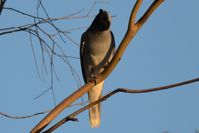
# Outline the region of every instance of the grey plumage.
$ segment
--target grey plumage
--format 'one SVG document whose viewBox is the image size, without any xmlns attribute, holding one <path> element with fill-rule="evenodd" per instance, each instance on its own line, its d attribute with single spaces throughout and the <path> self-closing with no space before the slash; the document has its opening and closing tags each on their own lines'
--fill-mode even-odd
<svg viewBox="0 0 199 133">
<path fill-rule="evenodd" d="M 115 51 L 115 43 L 114 36 L 111 30 L 110 29 L 111 19 L 108 13 L 101 9 L 97 15 L 88 29 L 82 34 L 80 48 L 80 57 L 82 72 L 85 83 L 92 79 L 97 74 L 103 71 L 105 67 L 110 61 Z M 90 123 L 91 127 L 99 127 L 100 123 L 100 104 L 98 104 L 89 109 L 89 113 Z M 104 82 L 103 80 L 102 82 L 92 88 L 91 89 L 88 93 L 88 97 L 90 102 L 93 102 L 99 99 L 101 95 Z"/>
</svg>

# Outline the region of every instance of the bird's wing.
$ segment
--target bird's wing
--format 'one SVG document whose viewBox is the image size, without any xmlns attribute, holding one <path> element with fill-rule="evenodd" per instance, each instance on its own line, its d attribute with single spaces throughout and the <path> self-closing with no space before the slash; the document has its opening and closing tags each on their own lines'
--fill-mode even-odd
<svg viewBox="0 0 199 133">
<path fill-rule="evenodd" d="M 111 37 L 111 44 L 107 52 L 107 53 L 104 58 L 95 68 L 96 72 L 94 73 L 96 74 L 100 72 L 102 68 L 106 67 L 107 64 L 110 63 L 110 62 L 112 58 L 115 53 L 115 41 L 114 36 L 112 31 L 110 31 Z"/>
<path fill-rule="evenodd" d="M 110 31 L 111 37 L 111 44 L 107 53 L 102 62 L 103 62 L 103 65 L 100 66 L 105 66 L 108 61 L 109 63 L 111 59 L 115 52 L 115 41 L 114 36 L 112 31 Z"/>
<path fill-rule="evenodd" d="M 110 52 L 114 55 L 116 50 L 115 45 L 115 40 L 114 35 L 112 31 L 110 31 L 111 33 L 111 47 L 110 48 L 112 52 Z"/>
<path fill-rule="evenodd" d="M 85 57 L 84 59 L 85 49 L 85 42 L 86 44 L 85 40 L 86 42 L 85 37 L 85 33 L 83 33 L 81 37 L 80 48 L 80 56 L 81 68 L 84 81 L 85 83 L 86 81 L 86 75 L 83 64 L 85 63 Z"/>
</svg>

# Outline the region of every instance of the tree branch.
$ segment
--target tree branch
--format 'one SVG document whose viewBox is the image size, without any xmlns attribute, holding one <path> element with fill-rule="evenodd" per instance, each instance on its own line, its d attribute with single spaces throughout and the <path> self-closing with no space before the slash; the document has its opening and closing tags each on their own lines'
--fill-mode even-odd
<svg viewBox="0 0 199 133">
<path fill-rule="evenodd" d="M 137 23 L 135 25 L 132 19 L 135 19 L 135 12 L 137 12 L 140 5 L 142 1 L 143 0 L 137 0 L 136 5 L 138 7 L 133 8 L 129 21 L 129 23 L 127 31 L 125 35 L 116 52 L 113 58 L 110 63 L 104 71 L 98 75 L 97 76 L 96 82 L 99 83 L 103 81 L 113 70 L 120 60 L 127 47 L 130 43 L 133 38 L 137 33 L 142 26 L 143 26 L 146 21 L 142 21 L 139 23 L 139 27 Z M 151 6 L 149 8 L 144 15 L 146 14 L 148 15 L 147 18 L 152 14 L 154 10 L 158 8 L 159 6 L 164 0 L 155 0 Z"/>
<path fill-rule="evenodd" d="M 138 11 L 139 5 L 141 5 L 142 0 L 137 0 L 136 4 L 137 3 L 135 8 L 133 8 L 129 22 L 128 30 L 127 31 L 116 53 L 110 63 L 104 71 L 98 75 L 96 75 L 96 79 L 95 80 L 91 80 L 86 84 L 77 90 L 68 97 L 66 98 L 53 109 L 49 114 L 34 127 L 31 131 L 31 133 L 38 133 L 42 131 L 52 120 L 56 117 L 67 107 L 76 100 L 78 99 L 84 94 L 89 91 L 92 87 L 106 79 L 107 77 L 113 70 L 118 63 L 124 52 L 127 47 L 132 39 L 138 31 L 139 29 L 134 27 L 134 21 L 133 24 L 131 19 L 132 19 L 136 18 L 131 16 L 136 16 L 132 14 L 134 14 Z M 150 16 L 152 13 L 164 0 L 156 0 L 153 2 L 158 4 L 152 4 L 148 11 L 146 12 L 152 12 L 150 13 L 146 13 Z M 144 24 L 145 21 L 143 21 L 143 23 L 140 23 L 140 29 L 143 24 Z"/>
<path fill-rule="evenodd" d="M 73 13 L 63 17 L 55 18 L 43 18 L 29 14 L 26 13 L 16 9 L 8 7 L 4 7 L 4 9 L 13 11 L 24 16 L 31 18 L 34 20 L 37 19 L 40 21 L 32 23 L 13 27 L 9 27 L 1 29 L 0 30 L 0 35 L 3 35 L 16 32 L 23 31 L 25 30 L 23 29 L 29 29 L 33 27 L 35 27 L 42 24 L 47 24 L 53 27 L 57 32 L 57 34 L 61 33 L 65 33 L 63 31 L 59 30 L 59 28 L 54 25 L 52 25 L 52 22 L 57 21 L 65 20 L 69 20 L 79 18 L 83 18 L 90 17 L 92 16 L 84 16 L 86 15 L 80 16 L 74 16 L 78 14 L 79 14 L 84 10 L 81 10 L 77 12 Z M 68 31 L 65 32 L 69 33 Z"/>
<path fill-rule="evenodd" d="M 11 115 L 1 112 L 0 111 L 0 115 L 1 115 L 8 118 L 13 119 L 24 119 L 34 117 L 39 115 L 48 113 L 50 110 L 46 110 L 48 111 L 39 112 L 34 114 L 23 116 L 17 116 Z"/>
<path fill-rule="evenodd" d="M 6 0 L 0 0 L 0 16 L 4 7 L 4 3 L 5 5 Z"/>
<path fill-rule="evenodd" d="M 100 103 L 106 100 L 115 94 L 120 92 L 125 93 L 145 93 L 157 91 L 168 89 L 170 89 L 176 87 L 185 85 L 190 84 L 195 82 L 199 82 L 199 78 L 194 78 L 196 79 L 186 80 L 188 81 L 179 82 L 177 83 L 164 86 L 152 88 L 146 89 L 141 89 L 143 90 L 137 89 L 133 89 L 119 88 L 109 93 L 102 97 L 98 100 L 92 103 L 91 103 L 84 107 L 78 110 L 61 120 L 55 124 L 47 130 L 42 133 L 50 133 L 65 123 L 69 121 L 76 116 L 86 110 L 94 106 L 95 105 Z"/>
<path fill-rule="evenodd" d="M 152 4 L 147 10 L 144 15 L 140 18 L 136 24 L 138 27 L 139 29 L 143 24 L 144 23 L 145 23 L 150 16 L 155 10 L 158 6 L 159 8 L 159 5 L 163 2 L 165 1 L 163 0 L 158 0 L 159 2 L 154 1 Z"/>
<path fill-rule="evenodd" d="M 137 0 L 137 2 L 136 2 L 134 7 L 130 16 L 129 22 L 129 26 L 128 29 L 134 29 L 133 25 L 134 26 L 135 26 L 134 23 L 135 25 L 135 21 L 136 19 L 137 13 L 142 3 L 142 0 Z"/>
<path fill-rule="evenodd" d="M 24 119 L 31 118 L 36 116 L 45 114 L 50 112 L 52 109 L 51 109 L 44 111 L 35 113 L 33 114 L 21 116 L 13 115 L 7 114 L 9 113 L 0 112 L 0 116 L 1 115 L 7 118 L 14 119 Z M 84 105 L 89 102 L 87 101 L 83 102 L 81 102 L 72 104 L 69 106 L 68 107 L 68 108 L 71 107 L 77 106 Z"/>
</svg>

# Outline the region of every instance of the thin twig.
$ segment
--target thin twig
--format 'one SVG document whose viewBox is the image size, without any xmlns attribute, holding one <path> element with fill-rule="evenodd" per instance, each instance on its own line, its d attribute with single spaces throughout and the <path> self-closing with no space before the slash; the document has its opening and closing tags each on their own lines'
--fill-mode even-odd
<svg viewBox="0 0 199 133">
<path fill-rule="evenodd" d="M 29 115 L 23 116 L 16 116 L 1 112 L 0 111 L 0 115 L 1 115 L 8 118 L 13 119 L 24 119 L 31 118 L 36 116 L 45 114 L 50 112 L 51 110 L 52 109 L 49 110 L 40 112 Z M 86 105 L 84 104 L 89 102 L 87 101 L 85 102 L 83 102 L 75 103 L 69 106 L 68 108 L 72 107 Z"/>
<path fill-rule="evenodd" d="M 30 45 L 32 50 L 34 63 L 35 63 L 36 71 L 39 78 L 41 81 L 41 77 L 39 72 L 38 65 L 36 60 L 36 56 L 35 51 L 33 46 L 32 37 L 31 33 L 29 32 Z"/>
<path fill-rule="evenodd" d="M 81 10 L 79 11 L 66 16 L 58 18 L 43 18 L 39 17 L 29 14 L 23 12 L 13 8 L 6 7 L 5 9 L 11 10 L 16 12 L 22 15 L 24 15 L 34 19 L 36 19 L 36 18 L 40 20 L 40 21 L 28 24 L 20 25 L 21 26 L 9 27 L 0 29 L 1 32 L 0 33 L 0 35 L 2 35 L 18 32 L 24 31 L 25 29 L 29 29 L 37 25 L 42 24 L 46 24 L 46 23 L 52 26 L 57 30 L 59 31 L 57 32 L 63 32 L 55 26 L 53 25 L 52 24 L 53 21 L 65 20 L 69 20 L 73 19 L 82 18 L 93 17 L 91 16 L 84 16 L 86 15 L 80 16 L 74 16 L 82 12 L 84 10 Z"/>
<path fill-rule="evenodd" d="M 89 16 L 92 11 L 97 4 L 102 3 L 106 3 L 106 4 L 110 2 L 107 1 L 97 1 L 93 2 L 93 3 L 88 12 L 86 15 L 87 16 Z"/>
<path fill-rule="evenodd" d="M 61 34 L 62 32 L 62 30 L 61 30 L 56 26 L 55 25 L 51 20 L 48 14 L 48 13 L 45 8 L 41 0 L 40 3 L 40 4 L 44 12 L 49 20 L 49 24 L 54 28 L 55 28 L 55 29 L 57 32 L 62 41 L 65 43 L 65 42 Z"/>
<path fill-rule="evenodd" d="M 33 117 L 40 115 L 45 114 L 49 112 L 50 112 L 50 110 L 46 110 L 48 111 L 45 111 L 33 114 L 24 116 L 16 116 L 5 114 L 7 113 L 0 112 L 0 116 L 1 115 L 8 118 L 15 119 L 25 119 Z"/>
<path fill-rule="evenodd" d="M 56 107 L 56 99 L 53 86 L 54 78 L 54 73 L 53 69 L 54 63 L 54 55 L 52 52 L 51 56 L 50 65 L 50 73 L 51 77 L 50 75 L 51 81 L 51 88 L 50 86 L 53 97 L 54 104 Z M 55 45 L 53 42 L 52 50 L 55 51 Z"/>
</svg>

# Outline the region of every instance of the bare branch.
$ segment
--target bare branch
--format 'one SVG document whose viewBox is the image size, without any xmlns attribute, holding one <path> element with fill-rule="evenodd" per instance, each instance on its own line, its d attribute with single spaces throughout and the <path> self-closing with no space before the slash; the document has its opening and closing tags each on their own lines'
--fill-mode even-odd
<svg viewBox="0 0 199 133">
<path fill-rule="evenodd" d="M 135 23 L 136 18 L 137 14 L 138 11 L 141 5 L 142 1 L 143 0 L 137 0 L 133 9 L 130 17 L 129 26 L 132 25 L 136 24 Z M 130 26 L 129 28 L 131 28 Z"/>
<path fill-rule="evenodd" d="M 42 115 L 50 112 L 52 109 L 48 110 L 36 113 L 30 115 L 22 116 L 16 116 L 1 112 L 0 111 L 0 115 L 1 115 L 8 118 L 13 119 L 25 119 L 33 117 L 40 115 Z M 89 102 L 87 101 L 83 102 L 82 102 L 71 104 L 68 108 L 76 106 L 86 105 L 85 104 Z"/>
<path fill-rule="evenodd" d="M 33 114 L 25 116 L 16 116 L 5 114 L 7 113 L 0 112 L 0 115 L 2 115 L 8 118 L 15 119 L 24 119 L 34 117 L 42 114 L 46 114 L 46 113 L 50 112 L 50 110 L 46 110 L 48 111 L 45 111 Z"/>
<path fill-rule="evenodd" d="M 29 33 L 30 39 L 31 48 L 33 48 L 32 41 L 32 35 L 36 38 L 38 39 L 40 45 L 41 55 L 41 75 L 37 66 L 38 66 L 35 58 L 34 49 L 32 49 L 37 72 L 40 79 L 45 79 L 44 76 L 44 71 L 46 75 L 47 74 L 47 70 L 50 70 L 50 77 L 51 81 L 50 82 L 51 86 L 50 89 L 53 93 L 53 86 L 52 88 L 53 79 L 54 75 L 58 80 L 55 69 L 54 64 L 54 59 L 53 61 L 54 55 L 58 57 L 66 63 L 71 71 L 72 75 L 76 82 L 79 88 L 79 86 L 81 86 L 79 75 L 78 75 L 68 59 L 69 58 L 76 59 L 74 58 L 78 59 L 78 57 L 68 56 L 65 53 L 62 49 L 61 45 L 56 42 L 56 36 L 50 35 L 53 33 L 49 33 L 49 31 L 43 28 L 42 29 L 42 25 L 46 24 L 53 28 L 58 36 L 65 44 L 65 38 L 71 41 L 75 46 L 79 47 L 79 44 L 74 40 L 67 34 L 68 32 L 63 31 L 56 26 L 53 22 L 55 21 L 62 20 L 73 19 L 73 17 L 77 17 L 78 18 L 76 15 L 80 14 L 83 10 L 78 11 L 63 17 L 57 18 L 50 18 L 44 6 L 41 1 L 38 1 L 38 7 L 41 6 L 47 17 L 48 18 L 43 18 L 38 16 L 32 15 L 13 8 L 5 7 L 5 9 L 15 12 L 19 14 L 30 18 L 33 19 L 33 23 L 23 25 L 19 26 L 11 27 L 0 29 L 0 35 L 4 35 L 17 32 L 25 32 Z M 45 54 L 47 53 L 50 63 L 50 67 L 51 68 L 47 69 L 46 62 L 46 58 Z M 55 49 L 57 49 L 56 48 L 61 51 L 61 53 L 57 53 Z M 79 18 L 83 18 L 86 16 L 79 16 Z M 53 94 L 52 92 L 53 96 L 54 98 L 54 92 Z"/>
<path fill-rule="evenodd" d="M 158 6 L 159 8 L 159 5 L 163 2 L 165 1 L 163 0 L 157 0 L 152 3 L 152 4 L 145 13 L 138 21 L 136 24 L 138 27 L 139 28 L 145 23 L 150 16 L 155 10 Z"/>
<path fill-rule="evenodd" d="M 90 8 L 87 14 L 86 13 L 87 16 L 91 13 L 95 6 L 96 5 L 99 3 L 110 3 L 107 1 L 95 1 Z"/>
<path fill-rule="evenodd" d="M 130 17 L 129 23 L 128 29 L 116 53 L 110 63 L 104 71 L 98 75 L 96 75 L 96 79 L 93 79 L 70 95 L 70 96 L 66 98 L 53 109 L 49 114 L 34 127 L 31 131 L 31 133 L 38 133 L 42 131 L 52 120 L 56 117 L 67 107 L 76 100 L 78 99 L 84 94 L 89 91 L 92 87 L 106 79 L 107 77 L 113 70 L 118 63 L 125 50 L 129 44 L 132 39 L 138 31 L 137 27 L 135 30 L 129 28 L 134 28 L 134 27 L 130 25 L 135 25 L 131 23 L 133 21 L 131 19 L 134 17 Z M 155 3 L 162 3 L 162 0 L 155 0 Z M 149 8 L 148 12 L 151 12 L 150 9 L 155 9 L 153 8 Z M 132 10 L 132 12 L 134 12 L 138 10 L 136 10 Z M 143 22 L 140 27 L 144 24 Z M 142 2 L 139 0 L 138 0 L 138 2 Z M 161 5 L 159 4 L 154 4 L 157 5 Z M 155 8 L 156 9 L 158 6 L 155 7 Z M 130 13 L 132 14 L 134 13 Z M 149 15 L 151 15 L 150 13 Z"/>
<path fill-rule="evenodd" d="M 31 49 L 33 54 L 33 58 L 35 65 L 37 73 L 38 76 L 41 81 L 41 77 L 39 73 L 38 66 L 36 59 L 36 54 L 33 46 L 32 37 L 31 33 L 29 31 L 29 37 Z"/>
<path fill-rule="evenodd" d="M 193 79 L 177 83 L 169 85 L 158 87 L 146 89 L 139 90 L 141 89 L 135 90 L 134 90 L 123 88 L 119 88 L 109 93 L 102 97 L 98 100 L 92 103 L 91 103 L 84 107 L 78 110 L 61 120 L 55 124 L 43 133 L 50 133 L 65 123 L 71 120 L 71 118 L 76 118 L 74 117 L 86 110 L 92 107 L 97 104 L 106 100 L 115 94 L 120 92 L 125 93 L 145 93 L 157 91 L 168 89 L 170 89 L 176 87 L 185 85 L 190 84 L 195 82 L 199 82 L 199 78 L 194 78 L 196 79 Z"/>
<path fill-rule="evenodd" d="M 25 31 L 23 30 L 29 29 L 33 27 L 38 26 L 40 24 L 46 24 L 46 23 L 53 27 L 59 32 L 57 32 L 59 35 L 60 31 L 62 34 L 63 32 L 53 24 L 52 23 L 53 21 L 68 20 L 80 18 L 84 18 L 91 17 L 93 16 L 88 16 L 84 15 L 80 16 L 75 16 L 79 14 L 84 10 L 81 10 L 77 12 L 73 13 L 63 17 L 55 18 L 43 18 L 39 17 L 29 14 L 26 13 L 13 8 L 5 7 L 5 9 L 13 11 L 22 15 L 27 16 L 33 19 L 34 19 L 34 23 L 26 24 L 18 26 L 13 27 L 9 27 L 1 29 L 0 30 L 0 35 L 3 35 L 11 33 Z M 37 22 L 35 22 L 35 19 L 39 19 L 39 21 Z"/>
<path fill-rule="evenodd" d="M 1 15 L 3 8 L 4 10 L 4 5 L 7 0 L 0 0 L 0 15 Z"/>
<path fill-rule="evenodd" d="M 19 14 L 32 18 L 35 18 L 44 19 L 30 14 L 29 14 L 16 9 L 8 7 L 4 7 L 4 9 L 13 11 Z"/>
<path fill-rule="evenodd" d="M 132 13 L 131 11 L 131 16 L 130 16 L 128 28 L 126 33 L 117 50 L 113 58 L 110 63 L 107 67 L 103 72 L 96 76 L 97 77 L 95 81 L 97 82 L 95 83 L 99 83 L 103 81 L 113 70 L 120 60 L 127 47 L 130 43 L 133 38 L 137 33 L 142 26 L 143 26 L 145 21 L 141 21 L 144 22 L 139 24 L 140 25 L 139 28 L 137 28 L 138 26 L 136 24 L 132 23 L 133 21 L 131 20 L 135 18 L 132 16 L 135 16 L 133 12 L 136 12 L 138 9 L 133 8 Z M 147 12 L 151 12 L 148 17 L 150 16 L 155 9 L 159 8 L 157 7 L 165 0 L 155 0 L 153 4 L 151 6 L 153 7 L 148 9 Z M 138 2 L 141 2 L 141 0 L 138 0 Z M 149 9 L 154 10 L 152 11 L 149 11 L 151 10 Z M 138 3 L 137 6 L 139 5 Z"/>
</svg>

